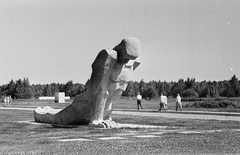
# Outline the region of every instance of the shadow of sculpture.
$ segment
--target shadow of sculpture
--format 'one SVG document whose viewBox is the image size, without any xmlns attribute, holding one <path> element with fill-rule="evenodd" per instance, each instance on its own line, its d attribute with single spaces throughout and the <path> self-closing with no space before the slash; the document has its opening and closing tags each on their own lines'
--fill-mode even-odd
<svg viewBox="0 0 240 155">
<path fill-rule="evenodd" d="M 89 125 L 104 128 L 114 128 L 118 126 L 116 122 L 112 121 L 111 115 L 113 109 L 113 105 L 121 96 L 122 92 L 127 88 L 128 82 L 132 80 L 132 74 L 135 69 L 139 66 L 140 62 L 138 58 L 140 50 L 140 42 L 137 38 L 130 37 L 121 41 L 121 43 L 116 46 L 112 49 L 105 49 L 100 51 L 92 65 L 92 72 L 91 77 L 88 81 L 86 85 L 87 89 L 86 92 L 76 97 L 71 105 L 60 111 L 56 109 L 52 109 L 51 107 L 39 107 L 34 110 L 34 118 L 36 122 L 47 123 L 55 125 Z"/>
</svg>

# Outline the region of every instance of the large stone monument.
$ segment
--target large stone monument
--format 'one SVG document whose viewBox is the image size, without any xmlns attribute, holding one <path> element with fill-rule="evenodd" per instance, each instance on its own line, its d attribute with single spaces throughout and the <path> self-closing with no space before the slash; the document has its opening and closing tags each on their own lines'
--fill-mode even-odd
<svg viewBox="0 0 240 155">
<path fill-rule="evenodd" d="M 60 111 L 49 107 L 45 107 L 43 108 L 39 107 L 34 110 L 34 117 L 36 122 L 47 123 L 57 125 L 88 125 L 105 128 L 114 128 L 118 126 L 114 121 L 112 121 L 111 115 L 113 108 L 113 103 L 121 97 L 122 92 L 127 88 L 128 82 L 132 80 L 132 75 L 133 71 L 137 68 L 140 63 L 138 59 L 139 54 L 140 50 L 140 42 L 138 39 L 130 37 L 122 40 L 120 44 L 116 46 L 112 49 L 105 49 L 100 51 L 92 65 L 92 72 L 91 77 L 86 84 L 87 88 L 86 92 L 76 97 L 71 105 Z"/>
</svg>

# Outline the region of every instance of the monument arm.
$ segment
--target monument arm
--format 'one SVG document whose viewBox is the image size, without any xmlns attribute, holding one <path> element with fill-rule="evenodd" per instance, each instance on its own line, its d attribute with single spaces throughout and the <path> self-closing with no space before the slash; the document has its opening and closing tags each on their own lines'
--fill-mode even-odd
<svg viewBox="0 0 240 155">
<path fill-rule="evenodd" d="M 95 125 L 99 124 L 103 121 L 105 105 L 106 105 L 106 101 L 109 95 L 108 88 L 107 89 L 109 82 L 111 73 L 113 69 L 113 67 L 117 60 L 117 52 L 113 50 L 107 50 L 105 49 L 100 52 L 96 58 L 92 66 L 93 71 L 91 77 L 93 99 L 92 102 L 91 120 L 91 124 L 95 124 Z"/>
<path fill-rule="evenodd" d="M 92 73 L 89 84 L 90 83 L 91 83 L 92 95 L 95 95 L 97 92 L 100 86 L 102 86 L 103 87 L 104 80 L 110 80 L 108 79 L 110 75 L 114 64 L 117 60 L 117 52 L 113 50 L 103 49 L 105 50 L 100 51 L 93 63 L 92 66 Z M 107 86 L 104 85 L 106 88 Z"/>
</svg>

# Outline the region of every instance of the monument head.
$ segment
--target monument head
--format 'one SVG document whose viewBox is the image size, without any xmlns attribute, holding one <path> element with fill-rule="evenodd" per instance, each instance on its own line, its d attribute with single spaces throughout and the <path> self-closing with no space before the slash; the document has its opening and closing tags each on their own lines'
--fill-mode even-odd
<svg viewBox="0 0 240 155">
<path fill-rule="evenodd" d="M 125 63 L 130 60 L 135 60 L 139 55 L 141 47 L 141 44 L 139 40 L 133 37 L 128 37 L 130 38 L 124 39 L 118 44 L 118 45 L 113 48 L 113 50 L 117 51 L 118 56 L 118 60 L 120 61 L 124 61 Z"/>
</svg>

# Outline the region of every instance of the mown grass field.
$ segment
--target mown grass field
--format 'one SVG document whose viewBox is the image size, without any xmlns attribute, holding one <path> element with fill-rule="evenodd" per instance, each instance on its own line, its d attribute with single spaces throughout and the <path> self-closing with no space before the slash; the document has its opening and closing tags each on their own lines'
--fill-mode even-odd
<svg viewBox="0 0 240 155">
<path fill-rule="evenodd" d="M 13 100 L 13 105 L 17 107 L 31 107 L 46 106 L 50 106 L 54 108 L 63 108 L 67 106 L 72 103 L 72 99 L 70 100 L 66 100 L 66 103 L 62 103 L 60 104 L 56 103 L 52 100 L 41 100 L 41 101 L 37 99 L 22 99 L 17 100 Z M 226 112 L 240 112 L 240 108 L 202 108 L 184 107 L 185 105 L 193 103 L 194 102 L 187 101 L 183 101 L 182 103 L 185 111 L 207 111 Z M 114 109 L 137 109 L 136 100 L 135 98 L 122 98 L 118 100 L 116 104 L 114 104 Z M 158 110 L 159 108 L 159 101 L 158 99 L 146 100 L 143 99 L 142 101 L 142 105 L 144 109 Z M 175 102 L 175 98 L 168 98 L 168 106 L 169 110 L 175 110 L 176 107 Z M 235 100 L 240 101 L 240 98 L 229 98 L 229 100 Z M 204 99 L 206 100 L 210 100 L 211 98 L 209 99 Z M 240 103 L 239 101 L 239 106 L 237 107 L 240 107 Z M 2 106 L 4 106 L 3 102 L 2 104 L 1 102 Z"/>
<path fill-rule="evenodd" d="M 33 111 L 25 110 L 12 110 L 2 109 L 0 112 L 0 154 L 86 154 L 159 154 L 240 154 L 240 132 L 236 130 L 240 129 L 240 122 L 230 121 L 204 120 L 198 119 L 199 120 L 183 119 L 180 118 L 176 119 L 160 117 L 136 116 L 113 115 L 113 120 L 120 123 L 146 124 L 150 125 L 167 126 L 167 129 L 97 129 L 86 126 L 80 126 L 77 128 L 55 128 L 50 125 L 39 125 L 17 122 L 20 121 L 33 121 Z M 56 108 L 63 108 L 71 103 L 68 101 L 70 103 L 59 104 L 52 101 L 24 100 L 14 100 L 12 107 L 30 107 L 45 106 L 47 105 Z M 121 99 L 115 106 L 116 109 L 136 109 L 136 101 L 133 99 Z M 159 109 L 158 101 L 151 100 L 142 102 L 144 109 Z M 130 135 L 144 135 L 156 132 L 161 132 L 165 131 L 156 137 L 143 138 L 139 138 Z M 69 142 L 57 141 L 60 139 L 65 139 L 67 138 L 73 139 L 78 138 L 90 139 L 93 141 L 67 141 Z M 99 137 L 115 137 L 121 135 L 126 139 L 104 140 L 99 139 Z M 196 133 L 191 133 L 185 134 L 177 132 L 182 130 L 185 131 L 206 131 L 208 132 Z M 170 109 L 174 109 L 175 102 L 169 102 Z M 0 106 L 4 106 L 2 102 Z"/>
</svg>

